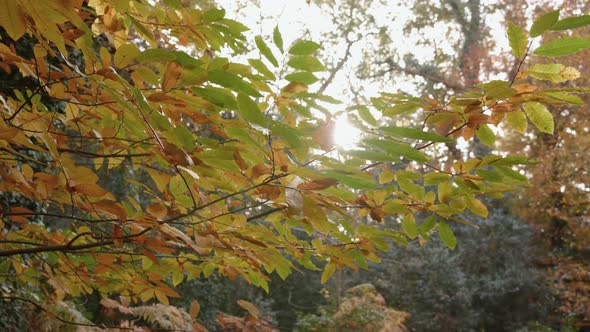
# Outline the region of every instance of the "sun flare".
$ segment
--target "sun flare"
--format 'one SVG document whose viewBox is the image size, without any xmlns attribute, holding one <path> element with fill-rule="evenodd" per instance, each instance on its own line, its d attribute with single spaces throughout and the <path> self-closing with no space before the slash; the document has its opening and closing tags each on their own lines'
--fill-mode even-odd
<svg viewBox="0 0 590 332">
<path fill-rule="evenodd" d="M 361 130 L 355 127 L 350 123 L 346 117 L 335 119 L 334 141 L 337 146 L 341 148 L 346 150 L 354 148 L 358 143 L 361 137 Z"/>
</svg>

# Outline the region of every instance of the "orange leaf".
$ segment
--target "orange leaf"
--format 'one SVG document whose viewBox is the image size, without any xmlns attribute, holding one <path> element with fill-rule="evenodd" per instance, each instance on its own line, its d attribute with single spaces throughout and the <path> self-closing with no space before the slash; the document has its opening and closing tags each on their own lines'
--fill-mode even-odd
<svg viewBox="0 0 590 332">
<path fill-rule="evenodd" d="M 333 178 L 323 178 L 321 179 L 317 179 L 306 183 L 298 184 L 297 188 L 305 190 L 320 190 L 328 188 L 337 184 L 337 180 Z"/>
<path fill-rule="evenodd" d="M 259 312 L 255 305 L 247 301 L 243 300 L 238 300 L 237 303 L 238 305 L 248 311 L 250 314 L 251 315 L 257 318 L 258 318 Z"/>
<path fill-rule="evenodd" d="M 73 191 L 82 194 L 87 195 L 93 197 L 101 197 L 109 193 L 108 191 L 96 184 L 88 183 L 82 183 L 74 186 L 73 187 Z"/>
<path fill-rule="evenodd" d="M 244 159 L 241 156 L 238 150 L 236 150 L 233 152 L 233 156 L 236 163 L 241 170 L 244 170 L 248 168 L 248 166 Z"/>
<path fill-rule="evenodd" d="M 122 222 L 120 223 L 126 223 L 127 215 L 125 209 L 118 203 L 111 201 L 103 200 L 98 202 L 92 203 L 92 208 L 98 212 L 107 215 L 117 218 Z"/>
<path fill-rule="evenodd" d="M 200 311 L 200 303 L 195 300 L 194 299 L 191 303 L 189 311 L 191 318 L 196 319 Z"/>
<path fill-rule="evenodd" d="M 166 68 L 166 69 L 162 83 L 162 90 L 164 91 L 168 91 L 177 83 L 180 78 L 182 72 L 182 68 L 178 63 L 174 62 L 169 62 Z"/>
<path fill-rule="evenodd" d="M 161 220 L 162 219 L 168 214 L 168 210 L 166 206 L 164 204 L 160 203 L 152 203 L 154 204 L 150 204 L 147 208 L 147 212 L 154 216 L 155 217 Z"/>
<path fill-rule="evenodd" d="M 123 236 L 123 232 L 121 226 L 117 224 L 113 224 L 112 233 L 114 244 L 115 246 L 120 248 L 121 247 L 123 246 L 123 242 L 121 238 Z"/>
</svg>

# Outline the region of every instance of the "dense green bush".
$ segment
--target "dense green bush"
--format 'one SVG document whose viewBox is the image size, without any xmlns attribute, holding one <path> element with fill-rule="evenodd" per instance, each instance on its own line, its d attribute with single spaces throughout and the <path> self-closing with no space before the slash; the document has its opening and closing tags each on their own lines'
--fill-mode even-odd
<svg viewBox="0 0 590 332">
<path fill-rule="evenodd" d="M 422 246 L 414 242 L 406 248 L 394 247 L 383 259 L 383 263 L 372 265 L 368 271 L 352 275 L 350 282 L 372 282 L 386 299 L 389 306 L 412 314 L 407 323 L 413 331 L 439 331 L 443 325 L 448 331 L 512 331 L 534 320 L 542 320 L 552 305 L 552 299 L 544 284 L 541 271 L 534 267 L 534 259 L 540 254 L 539 247 L 532 243 L 533 233 L 530 227 L 500 207 L 490 211 L 490 219 L 468 218 L 479 228 L 454 223 L 453 228 L 460 240 L 455 251 L 448 250 L 446 246 L 436 238 Z"/>
</svg>

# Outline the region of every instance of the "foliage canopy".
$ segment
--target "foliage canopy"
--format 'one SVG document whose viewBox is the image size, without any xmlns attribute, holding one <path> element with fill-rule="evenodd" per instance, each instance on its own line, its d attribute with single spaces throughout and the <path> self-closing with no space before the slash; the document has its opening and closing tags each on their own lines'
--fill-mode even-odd
<svg viewBox="0 0 590 332">
<path fill-rule="evenodd" d="M 323 269 L 321 280 L 325 283 L 338 268 L 366 268 L 391 241 L 404 245 L 413 240 L 427 241 L 435 232 L 451 250 L 458 243 L 448 223 L 470 223 L 457 217 L 467 210 L 484 218 L 489 214 L 481 196 L 499 197 L 527 180 L 515 167 L 531 164 L 525 157 L 493 155 L 449 162 L 436 157 L 436 145 L 462 137 L 493 146 L 496 138 L 491 128 L 504 121 L 519 132 L 530 122 L 542 132 L 553 134 L 553 117 L 545 105 L 579 103 L 583 88 L 543 88 L 517 82 L 527 76 L 558 83 L 578 78 L 577 69 L 556 64 L 534 66 L 507 81 L 496 80 L 475 86 L 468 92 L 443 101 L 385 92 L 366 105 L 351 105 L 343 112 L 365 134 L 356 149 L 339 151 L 333 136 L 333 98 L 313 92 L 313 84 L 324 67 L 314 54 L 322 46 L 310 41 L 298 41 L 290 46 L 284 45 L 279 29 L 274 30 L 272 41 L 260 35 L 252 41 L 261 55 L 238 63 L 234 55 L 247 50 L 246 26 L 225 17 L 224 9 L 195 9 L 189 1 L 90 0 L 0 0 L 0 24 L 3 30 L 0 46 L 1 89 L 0 150 L 0 230 L 0 279 L 4 299 L 52 303 L 98 291 L 105 299 L 104 306 L 119 307 L 106 298 L 114 294 L 123 295 L 126 304 L 156 300 L 165 305 L 178 294 L 173 287 L 184 281 L 217 273 L 233 279 L 239 276 L 268 291 L 269 273 L 285 278 L 296 268 Z M 529 33 L 513 24 L 508 27 L 508 40 L 521 66 L 531 51 L 529 37 L 588 24 L 584 17 L 561 19 L 555 14 L 539 18 Z M 590 46 L 589 38 L 565 37 L 551 40 L 531 52 L 536 55 L 550 57 L 571 54 Z M 419 129 L 390 125 L 412 115 L 424 124 Z M 401 230 L 375 227 L 386 218 L 395 218 L 401 222 Z M 416 224 L 415 213 L 430 215 L 420 224 Z M 116 191 L 112 178 L 122 182 Z"/>
</svg>

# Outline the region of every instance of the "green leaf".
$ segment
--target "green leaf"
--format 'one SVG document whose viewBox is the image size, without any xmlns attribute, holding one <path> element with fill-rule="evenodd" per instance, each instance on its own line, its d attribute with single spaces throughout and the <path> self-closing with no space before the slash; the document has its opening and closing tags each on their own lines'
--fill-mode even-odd
<svg viewBox="0 0 590 332">
<path fill-rule="evenodd" d="M 317 51 L 320 47 L 320 45 L 312 41 L 303 40 L 296 42 L 289 50 L 289 54 L 296 55 L 308 55 L 313 53 Z"/>
<path fill-rule="evenodd" d="M 476 130 L 476 135 L 481 142 L 486 145 L 489 146 L 493 147 L 495 142 L 496 136 L 487 124 L 481 124 L 477 131 Z"/>
<path fill-rule="evenodd" d="M 252 123 L 257 124 L 264 127 L 266 121 L 263 115 L 258 106 L 250 97 L 243 93 L 239 92 L 237 97 L 237 101 L 240 112 L 246 120 Z"/>
<path fill-rule="evenodd" d="M 405 192 L 413 196 L 419 200 L 423 200 L 425 195 L 425 188 L 421 186 L 416 184 L 410 180 L 402 177 L 398 174 L 397 178 L 397 182 L 400 188 Z"/>
<path fill-rule="evenodd" d="M 370 109 L 365 106 L 358 106 L 356 108 L 362 120 L 373 126 L 377 126 L 377 120 L 372 116 Z"/>
<path fill-rule="evenodd" d="M 507 32 L 510 46 L 514 55 L 518 58 L 523 58 L 526 52 L 527 45 L 528 41 L 526 33 L 523 29 L 515 25 L 510 21 Z"/>
<path fill-rule="evenodd" d="M 590 15 L 583 15 L 581 16 L 573 17 L 569 17 L 558 21 L 558 22 L 551 26 L 551 30 L 565 30 L 572 29 L 580 27 L 587 25 L 590 25 Z"/>
<path fill-rule="evenodd" d="M 180 125 L 173 129 L 173 132 L 177 142 L 178 142 L 189 152 L 194 150 L 196 146 L 195 137 L 194 139 L 193 135 L 187 127 Z"/>
<path fill-rule="evenodd" d="M 225 15 L 225 10 L 220 8 L 221 9 L 214 8 L 205 12 L 204 15 L 205 22 L 209 23 L 223 19 Z"/>
<path fill-rule="evenodd" d="M 438 185 L 438 194 L 439 202 L 442 203 L 446 203 L 451 198 L 453 190 L 453 185 L 449 182 L 443 182 Z"/>
<path fill-rule="evenodd" d="M 522 134 L 526 133 L 528 121 L 527 123 L 527 119 L 525 113 L 520 110 L 515 110 L 515 111 L 507 113 L 506 115 L 508 123 L 513 129 Z"/>
<path fill-rule="evenodd" d="M 338 182 L 344 185 L 348 186 L 353 189 L 362 190 L 370 190 L 375 189 L 379 187 L 375 182 L 372 177 L 364 173 L 358 174 L 353 173 L 333 170 L 323 172 L 325 177 L 329 177 L 336 178 Z"/>
<path fill-rule="evenodd" d="M 574 37 L 562 37 L 564 38 L 555 39 L 550 42 L 539 47 L 533 51 L 533 53 L 540 56 L 551 57 L 555 57 L 573 54 L 586 48 L 590 48 L 590 39 Z"/>
<path fill-rule="evenodd" d="M 418 230 L 419 232 L 422 236 L 426 236 L 433 230 L 436 225 L 436 223 L 437 219 L 435 215 L 430 215 L 418 226 Z"/>
<path fill-rule="evenodd" d="M 255 42 L 262 55 L 270 62 L 274 65 L 272 66 L 278 67 L 278 62 L 277 60 L 270 49 L 264 41 L 261 36 L 256 36 L 255 38 Z"/>
<path fill-rule="evenodd" d="M 374 139 L 364 139 L 363 142 L 370 147 L 376 147 L 391 154 L 404 156 L 408 159 L 417 161 L 422 162 L 428 162 L 429 160 L 426 156 L 419 151 L 406 144 L 382 140 Z"/>
<path fill-rule="evenodd" d="M 446 221 L 442 221 L 438 223 L 439 235 L 439 236 L 443 242 L 448 248 L 452 250 L 456 247 L 457 241 L 457 240 L 452 230 Z"/>
<path fill-rule="evenodd" d="M 415 239 L 418 234 L 418 228 L 415 221 L 414 215 L 410 213 L 410 214 L 405 215 L 402 221 L 402 227 L 404 231 L 410 239 Z"/>
<path fill-rule="evenodd" d="M 536 37 L 540 35 L 547 30 L 551 28 L 558 21 L 560 10 L 556 10 L 541 16 L 535 20 L 530 30 L 531 37 Z"/>
<path fill-rule="evenodd" d="M 476 174 L 480 176 L 486 180 L 486 181 L 497 182 L 501 181 L 503 177 L 502 175 L 497 172 L 490 170 L 478 169 L 480 170 L 476 170 Z"/>
<path fill-rule="evenodd" d="M 325 69 L 324 65 L 316 58 L 312 56 L 307 55 L 303 56 L 295 56 L 290 59 L 287 64 L 291 67 L 297 69 L 311 72 L 324 71 Z"/>
<path fill-rule="evenodd" d="M 283 40 L 277 24 L 274 29 L 273 32 L 273 41 L 274 43 L 280 51 L 282 53 L 284 53 L 283 46 Z"/>
<path fill-rule="evenodd" d="M 141 63 L 146 62 L 169 62 L 174 61 L 183 66 L 190 69 L 198 67 L 204 64 L 203 62 L 192 57 L 186 53 L 181 51 L 177 51 L 165 49 L 156 48 L 152 48 L 144 51 L 137 56 L 137 61 Z"/>
<path fill-rule="evenodd" d="M 380 127 L 379 130 L 386 134 L 396 136 L 414 139 L 436 142 L 452 142 L 452 139 L 434 133 L 426 132 L 422 131 L 418 129 L 406 127 L 399 127 L 389 126 L 387 127 Z"/>
<path fill-rule="evenodd" d="M 331 277 L 334 273 L 336 269 L 336 264 L 330 261 L 325 266 L 323 272 L 321 276 L 321 283 L 323 284 L 327 282 Z"/>
<path fill-rule="evenodd" d="M 509 98 L 517 94 L 517 90 L 509 86 L 509 82 L 499 80 L 495 80 L 488 83 L 480 84 L 477 86 L 481 87 L 485 95 L 490 99 L 497 99 L 501 100 Z"/>
<path fill-rule="evenodd" d="M 262 95 L 250 84 L 245 81 L 239 76 L 220 69 L 216 69 L 209 71 L 208 76 L 209 81 L 211 82 L 236 91 L 244 92 L 251 96 L 256 97 L 261 97 Z"/>
<path fill-rule="evenodd" d="M 429 173 L 425 175 L 424 176 L 424 185 L 426 186 L 433 185 L 437 185 L 444 182 L 448 181 L 450 177 L 450 175 L 446 173 L 436 172 L 434 173 Z"/>
<path fill-rule="evenodd" d="M 298 72 L 290 74 L 289 74 L 285 76 L 286 81 L 301 83 L 305 84 L 310 85 L 318 81 L 319 80 L 313 73 L 309 72 Z"/>
<path fill-rule="evenodd" d="M 276 77 L 261 60 L 257 59 L 249 59 L 248 61 L 251 66 L 253 67 L 262 75 L 267 79 L 275 81 Z"/>
<path fill-rule="evenodd" d="M 550 134 L 553 134 L 554 130 L 554 120 L 552 115 L 545 106 L 537 102 L 524 103 L 523 108 L 524 112 L 526 113 L 530 121 L 542 132 Z"/>
<path fill-rule="evenodd" d="M 543 80 L 549 80 L 555 83 L 560 83 L 568 80 L 572 80 L 576 79 L 580 77 L 580 72 L 576 69 L 572 67 L 567 67 L 561 64 L 535 64 L 527 70 L 528 74 L 532 77 Z"/>
<path fill-rule="evenodd" d="M 210 86 L 206 86 L 202 88 L 195 87 L 191 89 L 195 94 L 208 101 L 220 107 L 231 110 L 238 110 L 236 99 L 232 93 L 227 90 L 223 88 L 214 87 Z"/>
<path fill-rule="evenodd" d="M 500 166 L 495 166 L 495 167 L 498 172 L 519 182 L 525 183 L 528 181 L 527 177 L 509 167 L 505 166 L 502 166 L 498 165 Z"/>
<path fill-rule="evenodd" d="M 564 92 L 550 91 L 544 91 L 543 94 L 554 99 L 566 102 L 567 103 L 577 105 L 582 105 L 586 102 L 579 97 L 575 95 L 569 94 Z"/>
</svg>

